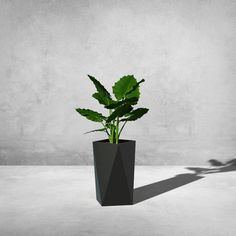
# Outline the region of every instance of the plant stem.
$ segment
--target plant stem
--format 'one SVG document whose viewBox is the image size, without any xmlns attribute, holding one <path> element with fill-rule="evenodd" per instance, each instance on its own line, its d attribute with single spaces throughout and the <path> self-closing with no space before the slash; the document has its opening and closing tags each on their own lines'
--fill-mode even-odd
<svg viewBox="0 0 236 236">
<path fill-rule="evenodd" d="M 110 136 L 109 131 L 108 133 L 106 126 L 102 123 L 104 122 L 101 122 L 104 128 L 105 128 L 105 132 L 107 133 L 108 137 Z"/>
<path fill-rule="evenodd" d="M 111 143 L 115 142 L 114 141 L 114 130 L 112 126 L 111 128 Z"/>
<path fill-rule="evenodd" d="M 113 128 L 111 125 L 109 129 L 110 129 L 110 131 L 109 142 L 112 143 L 113 143 L 113 136 L 114 138 L 113 132 Z M 113 114 L 112 113 L 112 109 L 109 109 L 109 115 Z"/>
<path fill-rule="evenodd" d="M 122 131 L 127 122 L 128 121 L 125 121 L 120 130 L 118 137 L 120 137 Z"/>
<path fill-rule="evenodd" d="M 117 117 L 116 122 L 116 133 L 115 131 L 116 136 L 115 139 L 117 145 L 119 141 L 119 117 Z"/>
</svg>

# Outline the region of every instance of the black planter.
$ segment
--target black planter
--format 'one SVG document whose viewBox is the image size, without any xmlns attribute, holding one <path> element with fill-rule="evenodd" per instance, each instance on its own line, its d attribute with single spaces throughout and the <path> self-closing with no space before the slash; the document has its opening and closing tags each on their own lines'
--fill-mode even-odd
<svg viewBox="0 0 236 236">
<path fill-rule="evenodd" d="M 119 140 L 119 144 L 110 144 L 107 139 L 93 142 L 94 162 L 95 175 L 96 189 L 96 196 L 98 201 L 102 206 L 121 205 L 128 205 L 133 204 L 133 189 L 134 175 L 135 153 L 135 141 L 129 140 Z"/>
</svg>

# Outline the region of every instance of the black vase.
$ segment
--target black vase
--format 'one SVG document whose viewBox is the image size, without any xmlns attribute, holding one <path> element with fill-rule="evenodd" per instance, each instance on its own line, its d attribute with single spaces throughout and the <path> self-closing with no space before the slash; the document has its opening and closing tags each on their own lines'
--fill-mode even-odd
<svg viewBox="0 0 236 236">
<path fill-rule="evenodd" d="M 129 205 L 133 204 L 133 191 L 134 175 L 135 153 L 135 141 L 131 140 L 119 140 L 119 144 L 112 144 L 107 140 L 101 140 L 93 142 L 94 164 L 95 175 L 96 191 L 96 197 L 98 201 L 102 206 L 123 205 Z"/>
</svg>

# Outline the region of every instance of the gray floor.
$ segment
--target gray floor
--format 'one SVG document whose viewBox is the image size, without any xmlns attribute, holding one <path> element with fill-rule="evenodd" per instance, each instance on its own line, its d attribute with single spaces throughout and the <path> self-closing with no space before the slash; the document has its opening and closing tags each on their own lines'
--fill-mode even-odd
<svg viewBox="0 0 236 236">
<path fill-rule="evenodd" d="M 236 236 L 236 170 L 228 169 L 220 173 L 211 173 L 196 175 L 187 173 L 202 172 L 197 169 L 193 171 L 188 170 L 184 167 L 164 166 L 159 167 L 143 166 L 136 167 L 135 178 L 135 204 L 131 206 L 101 207 L 95 199 L 93 167 L 89 166 L 0 166 L 0 236 L 42 236 L 46 235 L 71 236 L 95 235 L 100 236 L 123 235 L 188 236 Z"/>
</svg>

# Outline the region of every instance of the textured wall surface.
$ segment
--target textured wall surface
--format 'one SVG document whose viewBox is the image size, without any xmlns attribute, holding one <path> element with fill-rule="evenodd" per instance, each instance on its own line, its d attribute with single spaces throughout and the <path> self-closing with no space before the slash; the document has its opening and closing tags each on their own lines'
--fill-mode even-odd
<svg viewBox="0 0 236 236">
<path fill-rule="evenodd" d="M 0 44 L 1 48 L 0 59 L 0 164 L 92 164 L 92 140 L 105 138 L 103 134 L 83 135 L 84 132 L 97 127 L 96 123 L 91 123 L 81 117 L 74 111 L 75 107 L 88 107 L 104 112 L 91 97 L 95 89 L 85 74 L 95 75 L 108 89 L 120 77 L 125 74 L 134 74 L 138 79 L 145 78 L 146 82 L 142 86 L 142 97 L 139 105 L 150 108 L 149 113 L 142 119 L 128 125 L 123 137 L 137 140 L 137 164 L 153 165 L 158 164 L 190 164 L 195 165 L 206 164 L 208 159 L 228 160 L 236 157 L 236 4 L 235 0 L 161 1 L 132 0 L 128 1 L 48 0 L 10 0 L 0 0 Z"/>
</svg>

